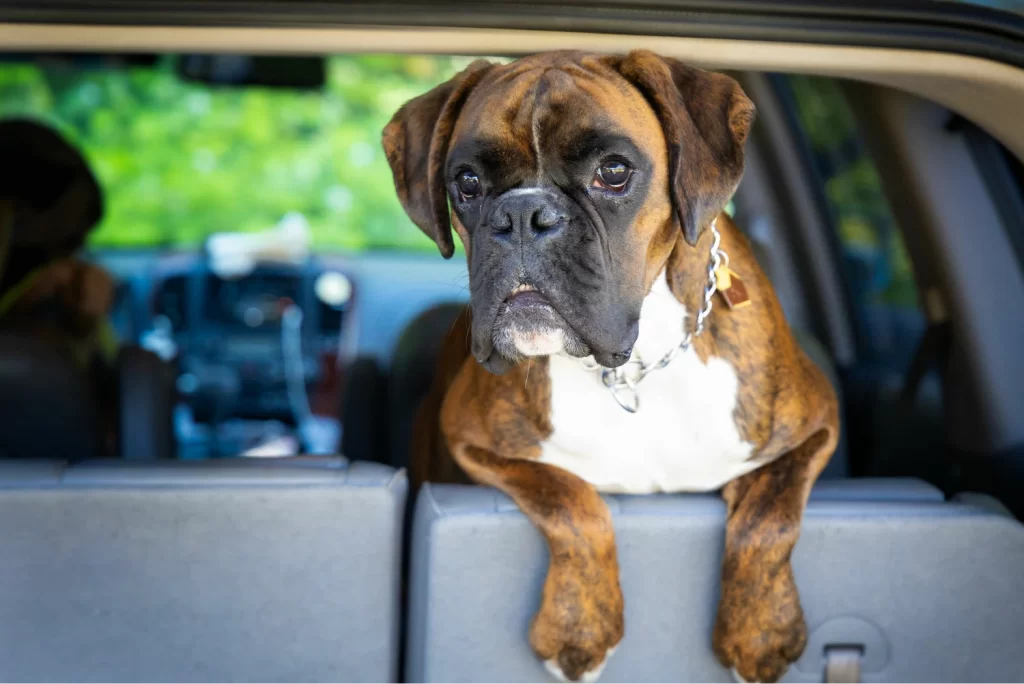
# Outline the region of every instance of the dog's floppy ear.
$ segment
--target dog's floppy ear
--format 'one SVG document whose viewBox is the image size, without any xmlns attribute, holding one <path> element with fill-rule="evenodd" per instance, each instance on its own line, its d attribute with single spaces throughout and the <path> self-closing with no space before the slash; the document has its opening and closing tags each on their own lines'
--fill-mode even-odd
<svg viewBox="0 0 1024 684">
<path fill-rule="evenodd" d="M 607 62 L 638 89 L 650 103 L 661 123 L 668 149 L 670 191 L 685 239 L 691 245 L 695 245 L 703 231 L 730 199 L 741 179 L 744 166 L 744 145 L 755 117 L 755 108 L 736 81 L 730 77 L 689 66 L 675 59 L 661 57 L 649 51 L 639 50 L 626 55 L 607 58 Z"/>
<path fill-rule="evenodd" d="M 384 129 L 382 142 L 394 179 L 396 190 L 402 206 L 415 224 L 436 242 L 443 256 L 449 259 L 454 252 L 454 247 L 444 173 L 444 166 L 454 126 L 463 105 L 474 87 L 493 65 L 485 60 L 477 60 L 451 79 L 403 105 Z"/>
</svg>

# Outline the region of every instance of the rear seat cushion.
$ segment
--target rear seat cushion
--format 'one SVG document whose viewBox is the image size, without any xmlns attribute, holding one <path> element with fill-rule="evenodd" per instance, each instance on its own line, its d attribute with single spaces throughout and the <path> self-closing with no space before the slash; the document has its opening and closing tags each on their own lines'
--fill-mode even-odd
<svg viewBox="0 0 1024 684">
<path fill-rule="evenodd" d="M 813 493 L 793 562 L 810 631 L 810 642 L 801 660 L 787 672 L 786 681 L 822 681 L 825 647 L 831 644 L 863 644 L 863 681 L 1001 681 L 1018 679 L 1024 667 L 1022 596 L 1024 592 L 1024 526 L 986 508 L 943 501 L 940 492 L 922 482 L 851 481 L 819 484 Z M 542 538 L 509 499 L 490 489 L 428 484 L 418 496 L 414 523 L 406 677 L 407 681 L 551 681 L 525 640 L 529 623 L 537 607 L 548 554 Z M 732 681 L 729 673 L 717 662 L 710 648 L 724 533 L 725 507 L 716 495 L 665 495 L 648 497 L 606 496 L 615 521 L 626 611 L 626 636 L 601 681 Z"/>
<path fill-rule="evenodd" d="M 71 465 L 55 461 L 0 462 L 0 625 L 0 681 L 394 681 L 398 673 L 400 538 L 406 488 L 405 473 L 377 464 L 348 463 L 340 457 L 192 462 L 96 462 Z"/>
</svg>

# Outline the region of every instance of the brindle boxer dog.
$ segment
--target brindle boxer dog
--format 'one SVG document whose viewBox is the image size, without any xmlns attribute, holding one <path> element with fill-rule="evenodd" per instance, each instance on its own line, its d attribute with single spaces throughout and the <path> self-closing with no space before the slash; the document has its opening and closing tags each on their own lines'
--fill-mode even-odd
<svg viewBox="0 0 1024 684">
<path fill-rule="evenodd" d="M 572 681 L 596 679 L 625 632 L 612 520 L 599 492 L 676 492 L 721 490 L 728 514 L 719 606 L 711 643 L 719 660 L 746 681 L 776 681 L 805 648 L 806 628 L 790 563 L 809 490 L 835 449 L 838 431 L 837 401 L 827 379 L 796 345 L 773 291 L 742 234 L 721 211 L 740 181 L 754 108 L 735 80 L 641 50 L 624 57 L 566 53 L 541 54 L 500 66 L 478 61 L 451 80 L 402 106 L 384 131 L 383 141 L 401 203 L 416 224 L 435 240 L 445 258 L 453 254 L 452 224 L 464 244 L 469 266 L 471 305 L 450 336 L 432 394 L 422 408 L 414 480 L 452 480 L 464 475 L 509 494 L 547 539 L 551 558 L 539 609 L 528 632 L 531 645 L 553 674 Z"/>
</svg>

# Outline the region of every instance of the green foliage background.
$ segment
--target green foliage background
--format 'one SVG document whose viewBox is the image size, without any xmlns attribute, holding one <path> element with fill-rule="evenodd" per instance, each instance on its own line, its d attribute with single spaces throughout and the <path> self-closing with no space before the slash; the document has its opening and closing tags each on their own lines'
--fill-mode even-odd
<svg viewBox="0 0 1024 684">
<path fill-rule="evenodd" d="M 290 211 L 301 212 L 309 221 L 317 248 L 434 249 L 433 244 L 407 219 L 396 198 L 391 175 L 380 145 L 380 132 L 395 110 L 404 102 L 452 76 L 471 60 L 458 57 L 378 55 L 330 57 L 323 91 L 216 87 L 179 80 L 171 57 L 150 68 L 78 70 L 55 64 L 0 63 L 0 117 L 27 116 L 48 122 L 77 144 L 91 163 L 106 193 L 106 216 L 89 241 L 97 247 L 196 247 L 211 233 L 221 231 L 260 231 L 271 227 Z"/>
<path fill-rule="evenodd" d="M 260 231 L 270 228 L 289 212 L 301 212 L 310 223 L 316 248 L 431 250 L 435 247 L 407 218 L 398 202 L 380 142 L 380 132 L 395 110 L 408 100 L 449 78 L 472 60 L 466 57 L 391 55 L 343 55 L 327 59 L 327 84 L 321 91 L 222 87 L 183 81 L 176 75 L 174 57 L 165 57 L 154 68 L 71 68 L 68 64 L 0 62 L 0 117 L 29 116 L 52 124 L 80 147 L 94 168 L 106 193 L 106 216 L 89 241 L 93 247 L 197 248 L 210 233 L 224 231 Z M 819 166 L 845 251 L 861 271 L 855 278 L 866 300 L 912 305 L 917 301 L 910 262 L 886 201 L 874 165 L 857 147 L 857 127 L 834 80 L 793 75 L 789 81 L 802 125 Z"/>
</svg>

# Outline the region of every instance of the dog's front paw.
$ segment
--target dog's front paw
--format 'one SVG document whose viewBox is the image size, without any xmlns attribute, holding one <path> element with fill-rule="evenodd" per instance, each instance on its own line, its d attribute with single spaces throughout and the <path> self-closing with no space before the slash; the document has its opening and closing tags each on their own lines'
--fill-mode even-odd
<svg viewBox="0 0 1024 684">
<path fill-rule="evenodd" d="M 558 583 L 555 591 L 545 590 L 541 607 L 530 628 L 530 643 L 550 673 L 561 682 L 594 682 L 598 680 L 608 660 L 621 640 L 624 632 L 622 593 L 616 580 L 608 586 L 592 587 L 573 582 Z"/>
<path fill-rule="evenodd" d="M 600 660 L 594 665 L 594 657 L 575 647 L 569 646 L 562 650 L 557 656 L 544 661 L 545 668 L 557 680 L 561 682 L 579 682 L 592 683 L 598 681 L 608 661 L 615 652 L 615 647 L 608 649 Z"/>
<path fill-rule="evenodd" d="M 794 623 L 783 626 L 775 626 L 762 630 L 750 628 L 732 631 L 716 625 L 714 636 L 714 650 L 720 662 L 730 668 L 735 679 L 739 682 L 777 682 L 786 672 L 790 664 L 799 658 L 806 644 L 807 634 L 805 622 L 801 618 Z"/>
<path fill-rule="evenodd" d="M 807 643 L 807 629 L 794 586 L 784 587 L 775 586 L 776 591 L 755 592 L 752 601 L 750 594 L 731 591 L 725 588 L 720 603 L 713 635 L 713 648 L 718 659 L 726 667 L 730 668 L 735 679 L 740 682 L 776 682 L 785 674 L 790 664 L 799 658 Z"/>
</svg>

